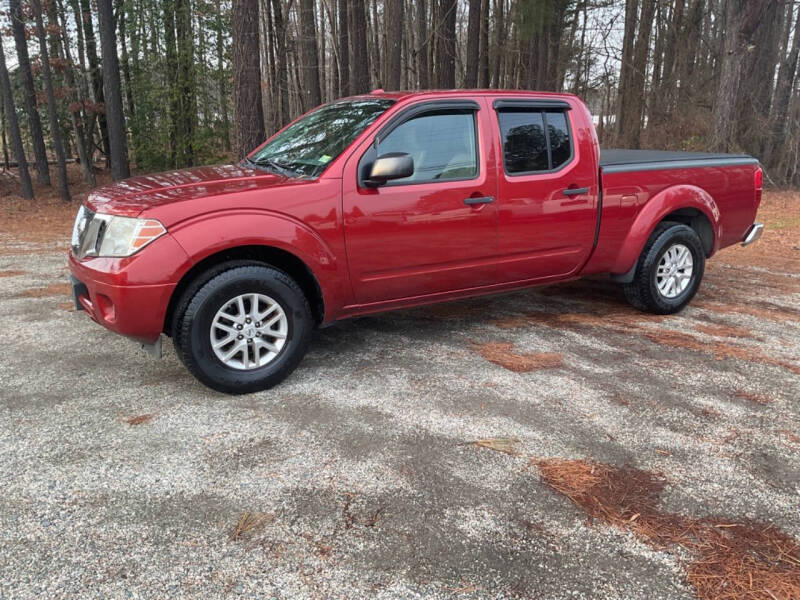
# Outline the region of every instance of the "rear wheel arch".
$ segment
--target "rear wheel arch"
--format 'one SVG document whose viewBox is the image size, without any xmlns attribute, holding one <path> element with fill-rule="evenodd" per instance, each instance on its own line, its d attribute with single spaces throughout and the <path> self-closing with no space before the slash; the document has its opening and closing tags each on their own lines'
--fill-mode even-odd
<svg viewBox="0 0 800 600">
<path fill-rule="evenodd" d="M 265 245 L 243 245 L 229 248 L 209 255 L 192 266 L 181 278 L 172 293 L 165 316 L 163 332 L 171 335 L 176 314 L 187 291 L 198 289 L 223 271 L 240 266 L 253 265 L 269 266 L 284 272 L 296 282 L 308 300 L 317 326 L 323 322 L 325 314 L 325 303 L 322 289 L 316 276 L 308 265 L 296 255 L 277 247 Z"/>
<path fill-rule="evenodd" d="M 706 257 L 710 257 L 714 250 L 715 234 L 714 227 L 706 214 L 702 211 L 693 207 L 688 207 L 676 210 L 663 217 L 657 225 L 666 222 L 673 222 L 685 224 L 694 230 L 698 235 L 702 242 Z"/>
<path fill-rule="evenodd" d="M 629 281 L 642 252 L 653 233 L 662 223 L 671 222 L 685 224 L 694 230 L 701 239 L 706 257 L 710 257 L 717 249 L 719 237 L 720 210 L 710 194 L 701 188 L 691 185 L 677 185 L 661 191 L 646 202 L 632 224 L 610 271 L 616 280 Z"/>
</svg>

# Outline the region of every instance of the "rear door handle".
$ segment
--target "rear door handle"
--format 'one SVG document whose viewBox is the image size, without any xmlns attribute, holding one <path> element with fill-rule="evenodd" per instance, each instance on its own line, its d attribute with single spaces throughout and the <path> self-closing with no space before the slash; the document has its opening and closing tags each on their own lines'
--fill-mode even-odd
<svg viewBox="0 0 800 600">
<path fill-rule="evenodd" d="M 589 193 L 589 187 L 585 187 L 583 188 L 567 188 L 562 191 L 563 195 L 568 197 L 580 195 L 584 195 Z"/>
<path fill-rule="evenodd" d="M 494 197 L 486 196 L 488 197 L 470 197 L 463 200 L 464 204 L 469 205 L 473 205 L 486 204 L 494 202 Z"/>
</svg>

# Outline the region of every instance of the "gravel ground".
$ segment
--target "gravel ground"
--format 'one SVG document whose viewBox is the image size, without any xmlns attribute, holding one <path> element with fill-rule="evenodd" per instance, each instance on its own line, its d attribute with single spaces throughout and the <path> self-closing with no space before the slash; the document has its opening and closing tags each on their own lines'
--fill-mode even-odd
<svg viewBox="0 0 800 600">
<path fill-rule="evenodd" d="M 270 392 L 230 398 L 201 387 L 181 366 L 168 342 L 163 360 L 152 360 L 131 342 L 107 332 L 70 307 L 64 249 L 47 242 L 24 242 L 7 234 L 0 239 L 0 407 L 0 598 L 219 598 L 365 598 L 693 598 L 693 591 L 685 582 L 685 557 L 678 551 L 656 551 L 627 533 L 591 522 L 571 502 L 542 483 L 530 457 L 584 458 L 661 472 L 669 482 L 662 498 L 663 509 L 687 515 L 756 519 L 800 538 L 800 275 L 793 260 L 745 264 L 740 250 L 726 251 L 711 262 L 700 296 L 682 315 L 660 319 L 635 312 L 610 282 L 591 280 L 348 321 L 319 331 L 307 358 L 289 380 Z M 516 457 L 472 445 L 474 439 L 515 438 Z"/>
</svg>

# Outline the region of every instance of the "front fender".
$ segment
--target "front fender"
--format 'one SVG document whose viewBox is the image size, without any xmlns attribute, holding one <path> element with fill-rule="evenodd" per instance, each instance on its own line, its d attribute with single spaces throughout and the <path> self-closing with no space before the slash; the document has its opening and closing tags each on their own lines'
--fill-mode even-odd
<svg viewBox="0 0 800 600">
<path fill-rule="evenodd" d="M 712 255 L 718 250 L 721 235 L 720 210 L 713 198 L 704 189 L 691 185 L 677 185 L 663 190 L 648 200 L 639 212 L 629 230 L 611 269 L 612 273 L 627 273 L 633 268 L 653 230 L 667 215 L 681 209 L 697 209 L 706 217 L 711 225 L 713 234 Z"/>
<path fill-rule="evenodd" d="M 181 223 L 169 232 L 186 252 L 193 266 L 206 258 L 229 249 L 244 246 L 267 246 L 282 250 L 293 255 L 303 262 L 316 279 L 320 287 L 326 309 L 326 322 L 346 301 L 346 266 L 320 235 L 307 225 L 285 214 L 250 209 L 244 210 L 209 213 Z"/>
</svg>

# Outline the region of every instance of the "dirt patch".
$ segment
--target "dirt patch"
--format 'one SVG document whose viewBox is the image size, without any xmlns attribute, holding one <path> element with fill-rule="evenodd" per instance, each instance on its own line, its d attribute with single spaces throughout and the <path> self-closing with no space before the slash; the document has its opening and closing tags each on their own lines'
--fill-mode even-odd
<svg viewBox="0 0 800 600">
<path fill-rule="evenodd" d="M 743 391 L 739 389 L 734 395 L 737 399 L 741 399 L 761 405 L 767 405 L 772 403 L 772 399 L 762 395 Z"/>
<path fill-rule="evenodd" d="M 648 315 L 627 309 L 623 310 L 605 308 L 601 306 L 592 312 L 566 312 L 562 313 L 540 312 L 534 312 L 492 320 L 491 324 L 502 329 L 515 329 L 528 327 L 536 325 L 543 325 L 556 328 L 599 327 L 608 328 L 624 332 L 638 331 L 643 328 L 646 323 L 661 323 L 667 317 L 656 315 Z"/>
<path fill-rule="evenodd" d="M 701 300 L 692 302 L 693 307 L 702 309 L 721 314 L 735 314 L 752 316 L 758 318 L 781 322 L 800 322 L 800 312 L 784 307 L 768 304 L 727 304 L 718 302 L 704 301 Z"/>
<path fill-rule="evenodd" d="M 92 189 L 83 183 L 79 165 L 70 164 L 67 166 L 68 178 L 72 201 L 68 203 L 62 202 L 55 187 L 39 185 L 34 179 L 35 200 L 26 200 L 16 195 L 4 196 L 0 212 L 0 231 L 11 236 L 14 240 L 38 243 L 54 241 L 68 241 L 78 207 Z M 98 187 L 111 182 L 111 171 L 96 169 L 96 176 Z"/>
<path fill-rule="evenodd" d="M 776 527 L 750 522 L 739 522 L 713 517 L 700 519 L 659 511 L 658 504 L 666 482 L 664 476 L 630 467 L 618 467 L 582 460 L 545 459 L 531 461 L 539 467 L 542 481 L 558 492 L 566 496 L 590 517 L 621 529 L 630 531 L 658 549 L 679 546 L 692 553 L 693 559 L 687 570 L 687 580 L 702 600 L 721 599 L 740 600 L 762 598 L 800 599 L 800 543 Z"/>
<path fill-rule="evenodd" d="M 16 295 L 17 297 L 36 298 L 59 296 L 66 296 L 71 294 L 71 286 L 67 283 L 57 283 L 41 288 L 36 288 L 25 290 Z"/>
<path fill-rule="evenodd" d="M 723 342 L 715 341 L 706 342 L 688 334 L 670 331 L 645 332 L 647 338 L 656 343 L 664 346 L 701 352 L 713 355 L 717 360 L 730 359 L 736 359 L 784 368 L 794 373 L 800 374 L 800 365 L 795 364 L 769 356 L 758 348 L 739 346 Z"/>
<path fill-rule="evenodd" d="M 753 339 L 754 336 L 750 330 L 740 327 L 724 325 L 706 324 L 695 325 L 695 330 L 701 333 L 715 337 L 738 338 L 746 338 Z"/>
<path fill-rule="evenodd" d="M 784 429 L 779 432 L 789 441 L 794 444 L 800 445 L 800 435 L 788 429 Z"/>
<path fill-rule="evenodd" d="M 27 273 L 26 271 L 18 270 L 5 270 L 0 272 L 0 278 L 4 278 L 11 277 L 26 275 Z"/>
<path fill-rule="evenodd" d="M 765 230 L 761 241 L 748 247 L 735 246 L 725 250 L 719 257 L 726 262 L 737 265 L 755 266 L 771 270 L 780 269 L 795 273 L 800 271 L 800 253 L 797 249 L 800 236 L 800 194 L 796 191 L 771 191 L 763 194 L 762 202 L 758 212 L 757 220 L 765 223 Z"/>
<path fill-rule="evenodd" d="M 131 426 L 134 426 L 149 423 L 153 420 L 155 414 L 149 413 L 128 417 L 123 419 L 124 422 Z"/>
<path fill-rule="evenodd" d="M 487 360 L 504 368 L 519 373 L 543 369 L 560 368 L 564 363 L 562 354 L 556 353 L 545 353 L 517 354 L 512 351 L 513 344 L 504 342 L 491 342 L 477 345 L 478 352 Z"/>
</svg>

